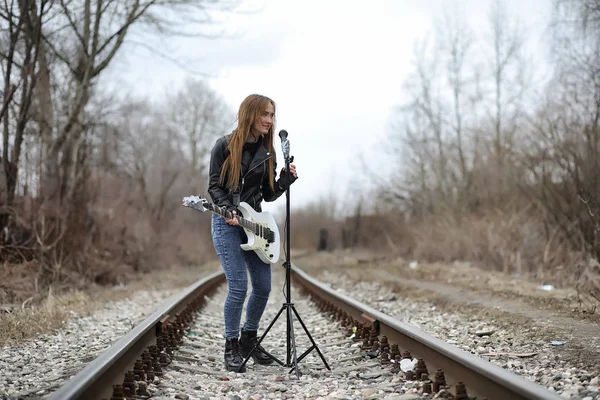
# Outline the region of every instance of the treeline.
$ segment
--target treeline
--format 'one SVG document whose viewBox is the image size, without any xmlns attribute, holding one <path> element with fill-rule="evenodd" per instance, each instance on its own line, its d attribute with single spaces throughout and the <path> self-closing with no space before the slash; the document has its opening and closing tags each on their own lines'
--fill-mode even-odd
<svg viewBox="0 0 600 400">
<path fill-rule="evenodd" d="M 233 11 L 238 0 L 202 1 L 192 0 L 134 1 L 80 0 L 76 1 L 20 0 L 0 3 L 0 35 L 2 107 L 0 111 L 2 136 L 0 162 L 0 301 L 18 299 L 53 285 L 81 286 L 91 281 L 116 283 L 128 272 L 150 269 L 161 263 L 201 261 L 209 244 L 198 236 L 198 225 L 176 212 L 180 204 L 172 200 L 204 188 L 207 152 L 217 136 L 229 128 L 236 116 L 218 95 L 200 80 L 188 80 L 180 90 L 165 90 L 165 94 L 154 100 L 115 94 L 104 84 L 109 68 L 120 53 L 141 44 L 152 52 L 156 42 L 183 35 L 216 35 L 222 27 L 212 17 L 213 13 Z"/>
</svg>

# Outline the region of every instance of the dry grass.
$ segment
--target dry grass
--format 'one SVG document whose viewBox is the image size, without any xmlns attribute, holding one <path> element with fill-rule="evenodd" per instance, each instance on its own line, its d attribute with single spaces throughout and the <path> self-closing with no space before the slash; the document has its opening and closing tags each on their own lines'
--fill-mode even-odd
<svg viewBox="0 0 600 400">
<path fill-rule="evenodd" d="M 175 266 L 145 274 L 136 274 L 126 286 L 110 287 L 98 285 L 92 285 L 85 291 L 79 290 L 55 296 L 51 287 L 41 301 L 33 306 L 27 302 L 24 307 L 16 307 L 10 312 L 0 314 L 0 346 L 11 345 L 40 334 L 48 333 L 62 326 L 67 318 L 72 315 L 85 316 L 104 306 L 107 302 L 127 299 L 138 290 L 162 290 L 173 289 L 187 286 L 209 273 L 218 269 L 219 263 L 213 260 L 200 266 L 188 267 Z"/>
<path fill-rule="evenodd" d="M 543 280 L 556 278 L 557 267 L 565 262 L 578 260 L 579 254 L 570 251 L 566 244 L 558 240 L 557 234 L 546 235 L 543 223 L 528 209 L 509 212 L 493 209 L 482 214 L 461 216 L 460 219 L 446 216 L 431 217 L 406 227 L 414 238 L 415 245 L 411 250 L 410 256 L 417 259 L 431 261 L 449 262 L 458 260 L 475 262 L 485 269 L 520 274 L 531 274 Z"/>
<path fill-rule="evenodd" d="M 82 304 L 82 295 L 79 291 L 71 295 L 54 297 L 51 287 L 46 297 L 38 307 L 32 308 L 16 308 L 9 312 L 0 314 L 0 324 L 3 328 L 0 332 L 0 346 L 9 345 L 27 338 L 33 337 L 59 327 L 64 321 L 66 317 L 66 309 L 71 304 L 75 303 Z"/>
<path fill-rule="evenodd" d="M 4 346 L 11 345 L 28 338 L 34 337 L 39 334 L 48 332 L 61 326 L 64 322 L 65 314 L 59 311 L 54 311 L 50 313 L 42 310 L 18 309 L 12 313 L 0 315 L 0 323 L 3 328 L 0 332 L 0 346 Z"/>
<path fill-rule="evenodd" d="M 496 272 L 497 279 L 486 286 L 490 288 L 516 294 L 514 289 L 495 285 L 505 277 L 514 277 L 537 284 L 552 284 L 556 287 L 571 289 L 563 304 L 557 304 L 554 298 L 546 307 L 557 307 L 563 309 L 575 309 L 585 314 L 594 314 L 600 305 L 600 265 L 577 248 L 567 239 L 565 234 L 556 228 L 550 228 L 542 222 L 542 217 L 530 208 L 510 211 L 490 210 L 482 214 L 461 216 L 460 220 L 443 217 L 432 217 L 410 226 L 406 225 L 401 235 L 412 237 L 413 246 L 399 255 L 404 257 L 432 263 L 444 263 L 444 267 L 437 269 L 441 275 L 452 273 L 446 264 L 458 261 L 467 262 L 480 269 Z M 526 298 L 529 288 L 518 294 Z M 541 298 L 535 295 L 534 300 L 539 305 Z M 460 279 L 459 277 L 443 276 L 447 279 Z M 467 273 L 476 274 L 478 270 L 472 269 Z"/>
</svg>

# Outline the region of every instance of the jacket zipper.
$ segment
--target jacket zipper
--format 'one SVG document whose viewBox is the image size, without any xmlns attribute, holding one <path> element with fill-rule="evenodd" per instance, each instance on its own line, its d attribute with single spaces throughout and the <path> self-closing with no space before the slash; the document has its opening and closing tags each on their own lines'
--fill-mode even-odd
<svg viewBox="0 0 600 400">
<path fill-rule="evenodd" d="M 245 181 L 245 178 L 252 170 L 257 168 L 257 167 L 262 165 L 272 157 L 271 155 L 268 157 L 260 163 L 255 166 L 246 172 L 246 173 L 242 178 L 240 193 L 241 196 L 241 192 L 242 193 Z"/>
</svg>

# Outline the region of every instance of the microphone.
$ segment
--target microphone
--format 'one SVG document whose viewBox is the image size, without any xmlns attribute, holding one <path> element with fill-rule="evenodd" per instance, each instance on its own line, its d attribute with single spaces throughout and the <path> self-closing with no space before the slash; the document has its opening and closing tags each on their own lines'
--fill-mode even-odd
<svg viewBox="0 0 600 400">
<path fill-rule="evenodd" d="M 289 157 L 290 144 L 288 138 L 287 140 L 288 132 L 285 130 L 280 130 L 279 135 L 281 139 L 282 151 L 285 159 L 287 160 Z"/>
</svg>

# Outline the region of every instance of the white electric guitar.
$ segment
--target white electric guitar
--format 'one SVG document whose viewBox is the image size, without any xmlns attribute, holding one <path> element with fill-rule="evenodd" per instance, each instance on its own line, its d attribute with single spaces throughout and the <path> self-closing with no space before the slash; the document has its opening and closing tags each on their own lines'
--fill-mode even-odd
<svg viewBox="0 0 600 400">
<path fill-rule="evenodd" d="M 243 228 L 247 234 L 248 242 L 239 246 L 246 251 L 253 250 L 263 262 L 272 264 L 279 261 L 280 253 L 280 237 L 277 225 L 271 214 L 265 211 L 260 213 L 255 211 L 248 203 L 240 202 L 238 209 L 242 215 L 237 216 L 239 223 Z M 203 212 L 210 211 L 224 218 L 228 219 L 232 218 L 232 213 L 213 204 L 204 198 L 196 196 L 188 196 L 183 198 L 182 205 Z"/>
</svg>

